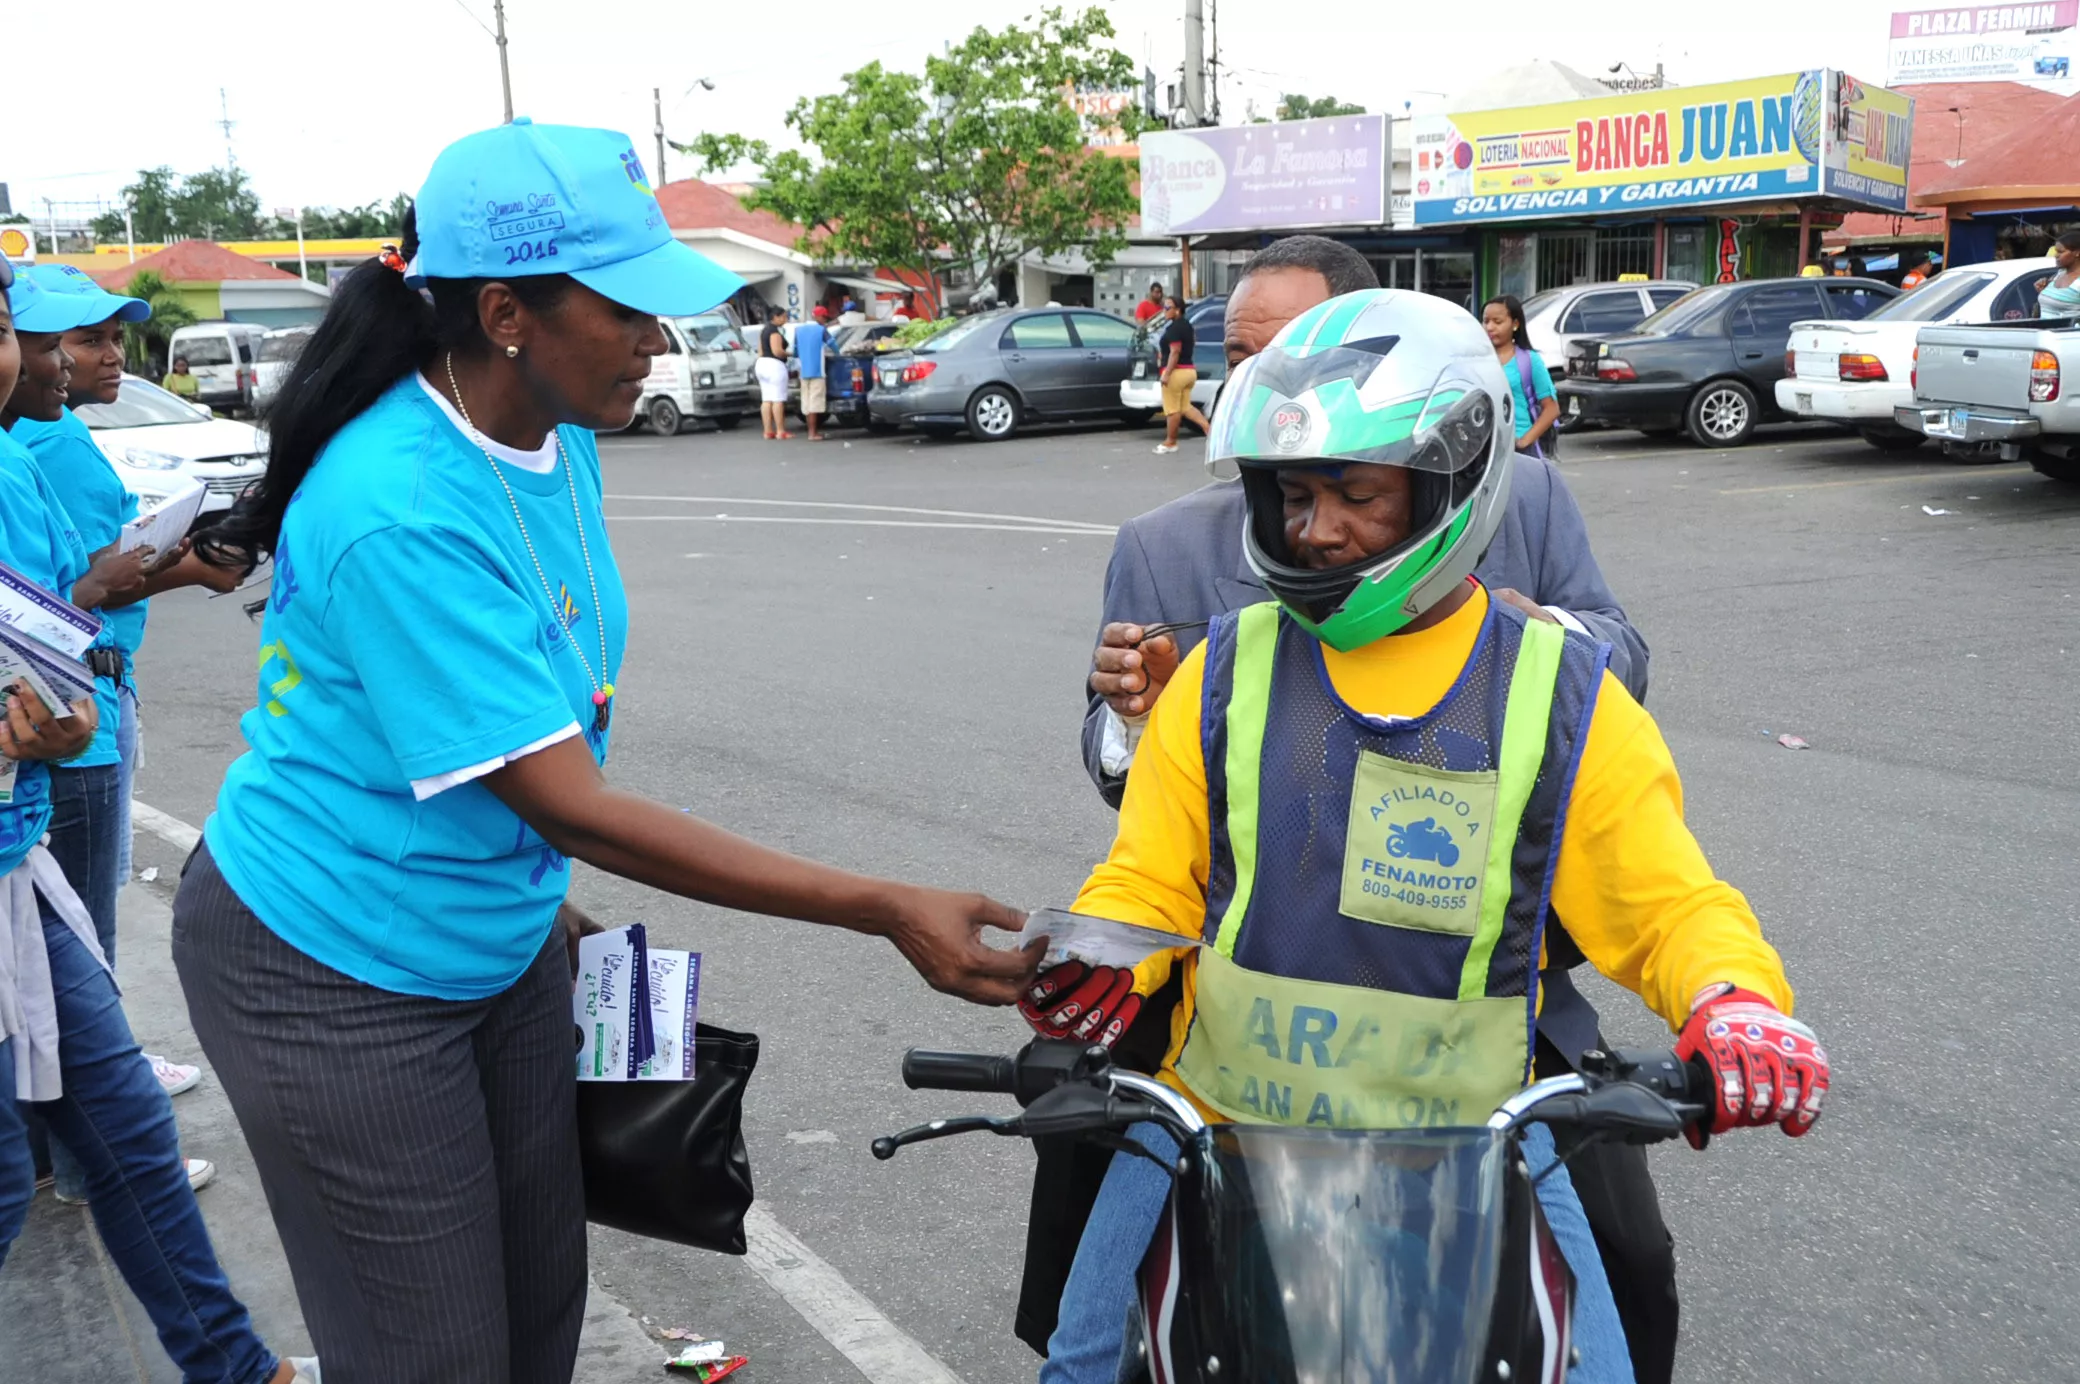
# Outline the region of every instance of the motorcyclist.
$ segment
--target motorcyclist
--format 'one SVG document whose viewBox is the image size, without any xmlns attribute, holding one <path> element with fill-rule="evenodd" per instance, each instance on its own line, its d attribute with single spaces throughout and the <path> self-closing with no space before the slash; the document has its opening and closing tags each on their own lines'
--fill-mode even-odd
<svg viewBox="0 0 2080 1384">
<path fill-rule="evenodd" d="M 1480 326 L 1455 306 L 1417 293 L 1377 290 L 1334 298 L 1300 315 L 1229 379 L 1208 452 L 1241 466 L 1248 559 L 1275 599 L 1219 618 L 1156 703 L 1128 778 L 1115 845 L 1080 892 L 1077 910 L 1170 930 L 1205 946 L 1161 953 L 1132 972 L 1071 962 L 1041 973 L 1022 1009 L 1042 1034 L 1115 1042 L 1175 967 L 1183 982 L 1160 1075 L 1217 1119 L 1342 1129 L 1473 1124 L 1528 1080 L 1548 905 L 1596 969 L 1640 996 L 1711 1069 L 1718 1097 L 1711 1130 L 1776 1123 L 1795 1136 L 1812 1127 L 1827 1086 L 1827 1059 L 1808 1028 L 1789 1017 L 1792 990 L 1743 896 L 1715 876 L 1683 821 L 1677 771 L 1653 721 L 1606 669 L 1607 649 L 1588 637 L 1530 617 L 1469 577 L 1506 509 L 1512 438 L 1510 391 Z M 1104 1384 L 1117 1368 L 1133 1280 L 1169 1185 L 1144 1159 L 1115 1159 L 1080 1245 L 1041 1379 L 1047 1384 Z M 1541 1198 L 1578 1278 L 1579 1381 L 1631 1379 L 1598 1259 L 1562 1170 L 1541 1184 Z"/>
</svg>

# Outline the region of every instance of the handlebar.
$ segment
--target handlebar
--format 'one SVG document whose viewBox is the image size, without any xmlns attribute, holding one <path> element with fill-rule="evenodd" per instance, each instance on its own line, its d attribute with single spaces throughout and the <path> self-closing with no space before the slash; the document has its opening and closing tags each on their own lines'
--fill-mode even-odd
<svg viewBox="0 0 2080 1384">
<path fill-rule="evenodd" d="M 1011 1056 L 947 1052 L 913 1049 L 905 1054 L 902 1065 L 902 1075 L 905 1085 L 911 1090 L 932 1089 L 999 1094 L 1015 1094 L 1018 1060 Z"/>
<path fill-rule="evenodd" d="M 1021 1115 L 938 1120 L 874 1141 L 874 1155 L 885 1160 L 906 1144 L 971 1132 L 1027 1137 L 1122 1130 L 1143 1119 L 1161 1122 L 1184 1142 L 1206 1127 L 1191 1103 L 1155 1080 L 1114 1068 L 1105 1047 L 1038 1038 L 1014 1056 L 914 1050 L 905 1055 L 901 1070 L 907 1088 L 1013 1095 L 1027 1111 Z M 1695 1059 L 1686 1062 L 1667 1049 L 1584 1052 L 1579 1071 L 1537 1082 L 1512 1095 L 1487 1121 L 1491 1129 L 1509 1131 L 1534 1122 L 1571 1128 L 1637 1144 L 1656 1142 L 1708 1121 L 1713 1095 L 1710 1073 Z"/>
</svg>

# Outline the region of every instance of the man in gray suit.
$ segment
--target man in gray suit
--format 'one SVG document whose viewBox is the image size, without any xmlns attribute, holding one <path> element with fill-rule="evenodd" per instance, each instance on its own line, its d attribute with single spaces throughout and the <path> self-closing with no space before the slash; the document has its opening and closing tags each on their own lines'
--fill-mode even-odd
<svg viewBox="0 0 2080 1384">
<path fill-rule="evenodd" d="M 1166 683 L 1216 615 L 1270 598 L 1243 554 L 1244 500 L 1240 483 L 1215 482 L 1130 521 L 1119 530 L 1107 575 L 1101 636 L 1088 682 L 1082 744 L 1086 767 L 1106 802 L 1118 807 L 1143 724 Z M 1568 625 L 1611 645 L 1610 669 L 1636 697 L 1644 699 L 1649 650 L 1602 578 L 1578 506 L 1552 463 L 1520 451 L 1514 460 L 1508 514 L 1475 574 L 1494 596 L 1537 618 Z M 1672 1247 L 1640 1149 L 1601 1146 L 1578 1153 L 1570 1165 L 1607 1267 L 1641 1384 L 1671 1378 L 1678 1319 Z M 1230 368 L 1259 352 L 1288 321 L 1331 296 L 1379 287 L 1371 265 L 1348 246 L 1311 235 L 1278 240 L 1250 260 L 1227 305 L 1224 333 Z M 1561 928 L 1550 934 L 1539 1021 L 1541 1076 L 1571 1066 L 1585 1049 L 1601 1046 L 1595 1012 L 1567 975 L 1580 958 Z M 1184 627 L 1147 638 L 1148 627 L 1175 623 Z"/>
</svg>

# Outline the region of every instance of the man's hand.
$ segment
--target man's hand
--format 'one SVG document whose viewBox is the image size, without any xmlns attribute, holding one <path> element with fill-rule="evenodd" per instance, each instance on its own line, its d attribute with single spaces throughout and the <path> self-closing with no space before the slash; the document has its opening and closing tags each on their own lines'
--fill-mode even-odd
<svg viewBox="0 0 2080 1384">
<path fill-rule="evenodd" d="M 1706 1134 L 1743 1126 L 1781 1125 L 1787 1135 L 1800 1136 L 1816 1124 L 1829 1083 L 1829 1060 L 1810 1027 L 1785 1015 L 1761 995 L 1727 986 L 1721 993 L 1701 999 L 1683 1029 L 1675 1052 L 1683 1059 L 1700 1058 L 1711 1070 L 1715 1095 L 1713 1116 Z M 1690 1142 L 1701 1148 L 1703 1139 L 1693 1131 Z"/>
<path fill-rule="evenodd" d="M 98 711 L 91 698 L 73 705 L 71 718 L 58 719 L 25 682 L 17 681 L 6 697 L 5 719 L 0 721 L 0 757 L 17 760 L 64 761 L 85 752 L 98 727 Z"/>
<path fill-rule="evenodd" d="M 1143 997 L 1133 991 L 1135 977 L 1132 969 L 1090 965 L 1071 959 L 1040 973 L 1019 1004 L 1020 1014 L 1044 1037 L 1077 1039 L 1112 1047 L 1133 1023 L 1143 1005 Z"/>
<path fill-rule="evenodd" d="M 567 901 L 558 907 L 557 922 L 563 931 L 574 984 L 579 973 L 579 945 L 581 937 L 604 933 L 605 927 L 575 905 Z"/>
<path fill-rule="evenodd" d="M 1022 951 L 997 950 L 981 940 L 985 925 L 1016 933 L 1024 927 L 1025 915 L 984 896 L 902 885 L 895 901 L 896 919 L 886 934 L 932 988 L 983 1005 L 1015 1004 L 1032 978 L 1045 944 L 1038 940 Z"/>
<path fill-rule="evenodd" d="M 1177 646 L 1168 634 L 1143 641 L 1143 625 L 1115 622 L 1104 626 L 1088 685 L 1120 716 L 1142 716 L 1152 709 L 1167 682 L 1175 675 L 1180 662 Z"/>
<path fill-rule="evenodd" d="M 1519 610 L 1529 617 L 1548 623 L 1560 623 L 1553 614 L 1544 607 L 1512 588 L 1496 588 L 1491 591 L 1491 596 Z"/>
</svg>

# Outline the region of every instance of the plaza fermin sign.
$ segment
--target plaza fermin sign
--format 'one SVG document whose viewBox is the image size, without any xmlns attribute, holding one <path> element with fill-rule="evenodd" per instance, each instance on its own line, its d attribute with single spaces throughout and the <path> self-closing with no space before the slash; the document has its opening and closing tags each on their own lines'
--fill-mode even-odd
<svg viewBox="0 0 2080 1384">
<path fill-rule="evenodd" d="M 1649 91 L 1563 104 L 1423 117 L 1415 121 L 1411 172 L 1417 225 L 1442 225 L 1537 218 L 1620 216 L 1672 208 L 1824 196 L 1889 209 L 1904 209 L 1912 100 L 1836 72 L 1817 70 L 1717 85 Z"/>
</svg>

